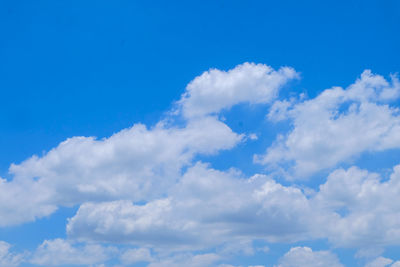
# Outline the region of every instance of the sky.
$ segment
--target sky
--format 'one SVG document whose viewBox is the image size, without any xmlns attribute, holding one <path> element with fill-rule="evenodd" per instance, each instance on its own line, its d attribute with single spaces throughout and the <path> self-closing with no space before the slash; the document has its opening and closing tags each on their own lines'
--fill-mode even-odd
<svg viewBox="0 0 400 267">
<path fill-rule="evenodd" d="M 303 267 L 332 266 L 400 267 L 400 178 L 400 2 L 396 0 L 298 1 L 206 1 L 3 1 L 0 8 L 0 267 L 66 266 L 117 267 L 132 266 Z"/>
</svg>

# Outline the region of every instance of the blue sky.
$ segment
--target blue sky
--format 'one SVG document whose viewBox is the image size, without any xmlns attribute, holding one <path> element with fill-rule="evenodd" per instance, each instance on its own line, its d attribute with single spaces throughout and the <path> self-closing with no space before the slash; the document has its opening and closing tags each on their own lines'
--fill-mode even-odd
<svg viewBox="0 0 400 267">
<path fill-rule="evenodd" d="M 400 71 L 400 2 L 393 0 L 381 1 L 35 1 L 0 1 L 0 89 L 2 102 L 0 108 L 0 189 L 0 266 L 175 266 L 383 266 L 398 266 L 400 247 L 400 209 L 395 200 L 400 197 L 399 176 L 400 142 L 399 101 L 400 87 L 396 73 Z"/>
</svg>

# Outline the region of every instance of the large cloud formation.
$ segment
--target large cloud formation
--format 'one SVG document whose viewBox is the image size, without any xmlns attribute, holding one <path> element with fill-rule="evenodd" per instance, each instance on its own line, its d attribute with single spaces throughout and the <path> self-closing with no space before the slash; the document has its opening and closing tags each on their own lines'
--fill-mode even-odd
<svg viewBox="0 0 400 267">
<path fill-rule="evenodd" d="M 279 91 L 291 80 L 300 77 L 296 71 L 286 66 L 277 70 L 262 64 L 245 63 L 227 71 L 213 69 L 204 73 L 190 82 L 181 98 L 163 120 L 152 126 L 136 124 L 107 138 L 82 137 L 69 138 L 42 156 L 34 156 L 20 163 L 10 165 L 11 180 L 0 179 L 0 227 L 30 222 L 53 213 L 60 207 L 79 207 L 75 215 L 66 222 L 67 239 L 46 240 L 31 254 L 9 254 L 9 243 L 0 243 L 0 259 L 10 266 L 16 266 L 22 262 L 45 266 L 101 264 L 115 258 L 122 267 L 145 262 L 152 266 L 226 266 L 233 254 L 251 255 L 261 249 L 253 247 L 255 240 L 267 243 L 290 243 L 314 240 L 327 240 L 332 248 L 379 249 L 389 246 L 400 246 L 400 206 L 394 199 L 400 198 L 400 165 L 394 166 L 389 177 L 357 166 L 344 167 L 339 164 L 355 159 L 363 153 L 375 153 L 400 147 L 400 118 L 397 101 L 400 96 L 400 85 L 396 76 L 392 76 L 390 81 L 367 70 L 350 87 L 326 89 L 314 98 L 279 99 Z M 248 133 L 236 133 L 219 116 L 221 111 L 227 111 L 233 106 L 241 103 L 269 105 L 267 117 L 271 123 L 284 120 L 291 126 L 288 133 L 277 133 L 277 138 L 264 155 L 255 155 L 255 162 L 267 166 L 266 172 L 246 175 L 233 166 L 228 170 L 218 170 L 209 163 L 200 161 L 198 156 L 217 155 L 220 151 L 232 149 L 239 144 L 246 145 Z M 278 261 L 276 266 L 344 266 L 331 250 L 315 251 L 308 247 L 293 247 Z M 331 173 L 313 190 L 295 182 L 297 178 L 311 178 L 322 169 Z M 384 257 L 377 257 L 370 265 L 386 262 Z"/>
<path fill-rule="evenodd" d="M 108 242 L 123 241 L 138 245 L 145 245 L 160 249 L 164 246 L 169 249 L 203 249 L 225 243 L 236 242 L 240 239 L 250 240 L 261 239 L 271 242 L 293 242 L 327 237 L 335 246 L 344 247 L 361 248 L 365 246 L 400 245 L 400 205 L 392 199 L 397 199 L 400 193 L 400 165 L 396 167 L 388 181 L 382 181 L 378 175 L 353 167 L 347 170 L 340 169 L 332 173 L 314 196 L 309 197 L 298 188 L 291 186 L 284 186 L 265 176 L 257 175 L 247 179 L 238 177 L 236 173 L 216 171 L 198 163 L 187 172 L 171 191 L 167 198 L 154 200 L 144 205 L 136 205 L 129 201 L 118 201 L 99 203 L 87 203 L 82 205 L 75 216 L 68 222 L 67 231 L 70 237 L 86 241 L 104 241 Z"/>
<path fill-rule="evenodd" d="M 56 210 L 58 206 L 69 206 L 83 203 L 87 201 L 98 201 L 124 199 L 139 201 L 146 201 L 163 194 L 163 190 L 176 181 L 182 168 L 190 163 L 192 158 L 198 154 L 212 154 L 224 149 L 230 149 L 243 139 L 243 135 L 234 133 L 228 126 L 209 114 L 242 102 L 257 103 L 273 100 L 281 86 L 291 79 L 296 77 L 296 72 L 289 67 L 276 71 L 266 65 L 245 63 L 228 72 L 212 70 L 203 74 L 188 85 L 187 91 L 179 102 L 178 108 L 184 113 L 197 113 L 196 117 L 190 116 L 182 126 L 171 125 L 168 120 L 162 121 L 150 129 L 144 125 L 138 124 L 123 130 L 106 139 L 97 140 L 93 137 L 74 137 L 65 141 L 42 157 L 35 156 L 19 164 L 12 164 L 9 171 L 15 176 L 11 182 L 0 181 L 0 201 L 8 204 L 0 206 L 0 214 L 8 214 L 0 217 L 0 225 L 11 225 L 33 220 L 50 214 Z M 226 92 L 231 92 L 232 98 L 222 104 L 216 104 L 206 111 L 198 112 L 197 108 L 203 106 L 204 99 L 226 99 Z M 248 90 L 256 85 L 256 89 Z M 27 207 L 21 203 L 29 203 Z M 259 96 L 255 96 L 255 91 Z"/>
<path fill-rule="evenodd" d="M 268 148 L 266 154 L 256 157 L 256 161 L 265 164 L 282 166 L 283 163 L 289 163 L 291 170 L 297 176 L 308 176 L 323 169 L 335 167 L 339 163 L 357 156 L 364 152 L 376 152 L 400 147 L 400 117 L 398 107 L 389 105 L 400 97 L 400 83 L 397 76 L 392 76 L 392 81 L 388 82 L 382 76 L 373 74 L 367 69 L 356 82 L 345 89 L 338 87 L 325 90 L 315 98 L 297 103 L 279 100 L 275 102 L 268 116 L 271 120 L 276 121 L 290 118 L 294 128 L 288 133 L 279 137 L 273 146 Z"/>
<path fill-rule="evenodd" d="M 161 190 L 167 188 L 179 177 L 180 169 L 190 163 L 191 158 L 198 153 L 206 154 L 215 153 L 219 150 L 231 148 L 243 138 L 234 132 L 226 125 L 211 116 L 191 121 L 183 128 L 166 126 L 161 123 L 150 129 L 138 123 L 131 128 L 123 130 L 106 139 L 98 140 L 92 137 L 74 137 L 65 141 L 42 157 L 34 156 L 18 165 L 11 165 L 10 170 L 15 178 L 10 182 L 3 181 L 0 185 L 0 199 L 8 205 L 0 208 L 8 216 L 1 216 L 0 225 L 5 225 L 19 223 L 48 215 L 55 211 L 58 206 L 70 206 L 83 203 L 87 201 L 98 201 L 122 199 L 128 199 L 138 201 L 146 201 L 162 194 Z M 29 202 L 28 206 L 22 205 Z"/>
</svg>

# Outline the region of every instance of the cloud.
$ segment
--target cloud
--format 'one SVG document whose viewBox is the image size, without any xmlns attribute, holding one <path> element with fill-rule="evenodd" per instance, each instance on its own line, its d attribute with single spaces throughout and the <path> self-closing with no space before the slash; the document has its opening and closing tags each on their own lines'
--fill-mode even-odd
<svg viewBox="0 0 400 267">
<path fill-rule="evenodd" d="M 225 124 L 212 117 L 191 120 L 185 127 L 167 126 L 161 123 L 150 129 L 138 123 L 131 128 L 123 130 L 106 139 L 98 140 L 91 137 L 76 137 L 68 139 L 42 157 L 34 156 L 18 165 L 14 164 L 9 168 L 15 179 L 7 183 L 4 179 L 0 183 L 0 198 L 4 204 L 0 206 L 0 225 L 7 225 L 19 223 L 48 215 L 55 211 L 58 206 L 70 206 L 90 201 L 99 201 L 121 199 L 128 199 L 138 201 L 146 201 L 162 195 L 164 190 L 174 184 L 180 173 L 182 167 L 189 164 L 195 154 L 213 154 L 222 149 L 230 149 L 242 140 L 243 136 L 235 133 Z"/>
<path fill-rule="evenodd" d="M 314 210 L 306 196 L 298 189 L 294 187 L 286 187 L 263 175 L 257 175 L 247 180 L 234 170 L 223 172 L 208 168 L 205 164 L 199 163 L 187 170 L 182 178 L 170 191 L 166 198 L 159 199 L 149 202 L 144 205 L 136 205 L 129 201 L 117 201 L 101 203 L 86 203 L 81 206 L 75 216 L 68 221 L 67 232 L 70 237 L 83 241 L 126 242 L 141 246 L 149 246 L 160 249 L 185 249 L 192 250 L 218 246 L 224 244 L 257 238 L 267 240 L 272 242 L 287 241 L 291 242 L 310 237 L 310 230 L 312 226 L 328 219 L 326 214 Z"/>
<path fill-rule="evenodd" d="M 230 149 L 240 142 L 245 140 L 245 134 L 236 134 L 225 124 L 209 114 L 214 114 L 241 102 L 258 103 L 267 103 L 275 97 L 280 87 L 298 74 L 292 69 L 286 67 L 276 71 L 266 65 L 246 63 L 226 72 L 213 69 L 194 79 L 188 86 L 178 105 L 183 113 L 183 126 L 176 126 L 174 115 L 150 128 L 142 124 L 136 124 L 109 137 L 99 140 L 93 137 L 73 137 L 66 140 L 41 157 L 33 156 L 19 164 L 11 164 L 10 171 L 14 178 L 10 181 L 0 180 L 0 203 L 7 203 L 0 206 L 0 226 L 13 225 L 29 221 L 52 214 L 60 206 L 71 206 L 91 201 L 103 201 L 125 199 L 136 201 L 147 201 L 158 197 L 177 180 L 183 167 L 190 165 L 194 156 L 201 154 L 214 154 L 221 150 Z M 249 135 L 254 139 L 256 135 Z"/>
<path fill-rule="evenodd" d="M 379 257 L 366 264 L 365 267 L 383 267 L 391 265 L 389 266 L 394 266 L 394 264 L 392 265 L 393 260 L 389 259 L 390 258 Z"/>
<path fill-rule="evenodd" d="M 146 248 L 136 248 L 134 249 L 129 249 L 124 252 L 120 257 L 121 260 L 124 265 L 135 264 L 133 263 L 142 262 L 150 262 L 153 260 L 150 250 Z"/>
<path fill-rule="evenodd" d="M 223 172 L 212 169 L 201 162 L 187 170 L 176 186 L 172 187 L 166 197 L 151 201 L 143 205 L 137 205 L 129 201 L 116 201 L 100 203 L 86 203 L 81 206 L 75 216 L 70 219 L 67 226 L 67 233 L 72 238 L 84 241 L 123 242 L 139 246 L 148 246 L 160 250 L 197 250 L 237 243 L 242 247 L 253 240 L 264 240 L 270 242 L 293 242 L 326 238 L 334 245 L 340 247 L 369 248 L 377 248 L 388 245 L 399 245 L 400 224 L 397 219 L 400 215 L 400 206 L 392 199 L 397 199 L 400 194 L 400 165 L 395 167 L 389 180 L 383 182 L 379 175 L 353 167 L 347 170 L 339 169 L 330 174 L 326 182 L 320 186 L 320 190 L 309 196 L 295 186 L 283 186 L 265 175 L 256 175 L 248 179 L 234 170 Z M 235 247 L 231 245 L 226 247 L 226 251 Z"/>
<path fill-rule="evenodd" d="M 325 184 L 321 185 L 319 191 L 314 200 L 316 205 L 323 206 L 319 209 L 331 210 L 339 215 L 338 219 L 332 221 L 329 231 L 328 238 L 336 245 L 342 247 L 349 247 L 368 248 L 373 247 L 377 248 L 388 245 L 399 245 L 400 235 L 400 205 L 393 199 L 397 199 L 400 195 L 400 165 L 394 167 L 393 173 L 390 175 L 390 179 L 385 181 L 376 173 L 370 173 L 355 167 L 350 168 L 347 170 L 339 169 L 330 174 Z"/>
<path fill-rule="evenodd" d="M 11 245 L 9 243 L 2 241 L 0 241 L 0 267 L 15 267 L 20 265 L 20 264 L 24 259 L 24 255 L 22 254 L 17 254 L 10 252 Z"/>
<path fill-rule="evenodd" d="M 376 152 L 400 147 L 400 122 L 399 109 L 388 104 L 400 97 L 400 84 L 397 76 L 392 76 L 392 81 L 388 82 L 382 76 L 373 74 L 367 69 L 356 82 L 345 89 L 338 87 L 325 90 L 316 97 L 312 99 L 295 103 L 291 101 L 278 101 L 274 103 L 268 116 L 273 121 L 281 120 L 288 118 L 293 126 L 292 130 L 286 134 L 280 135 L 272 146 L 268 148 L 266 154 L 256 156 L 254 161 L 273 167 L 280 167 L 287 171 L 289 167 L 294 176 L 306 177 L 323 169 L 335 167 L 339 163 L 347 161 L 365 152 Z"/>
<path fill-rule="evenodd" d="M 58 207 L 49 201 L 55 193 L 47 188 L 49 187 L 43 186 L 41 182 L 35 182 L 34 179 L 29 180 L 9 181 L 0 178 L 0 226 L 6 226 L 34 220 L 37 217 L 42 217 L 52 214 Z"/>
<path fill-rule="evenodd" d="M 280 88 L 292 79 L 298 78 L 298 73 L 293 69 L 289 67 L 283 67 L 276 71 L 272 68 L 264 64 L 244 63 L 228 71 L 223 71 L 216 69 L 212 69 L 204 73 L 189 83 L 184 94 L 178 103 L 183 112 L 184 116 L 189 118 L 194 117 L 217 113 L 224 109 L 228 109 L 236 104 L 243 103 L 257 104 L 262 103 L 268 103 L 277 97 Z"/>
<path fill-rule="evenodd" d="M 31 259 L 30 262 L 34 264 L 47 266 L 68 265 L 89 265 L 102 263 L 108 260 L 118 252 L 116 248 L 110 247 L 105 247 L 96 244 L 74 245 L 68 241 L 61 239 L 55 239 L 53 240 L 45 240 L 37 249 Z"/>
<path fill-rule="evenodd" d="M 336 87 L 324 91 L 313 99 L 278 100 L 273 103 L 267 116 L 272 121 L 289 120 L 293 127 L 288 133 L 280 135 L 266 153 L 257 158 L 258 162 L 284 171 L 295 177 L 305 177 L 324 169 L 332 169 L 326 180 L 315 190 L 299 185 L 275 180 L 273 174 L 256 174 L 247 176 L 234 168 L 223 171 L 212 168 L 210 164 L 199 161 L 199 155 L 214 155 L 223 150 L 229 150 L 248 139 L 264 143 L 263 134 L 236 133 L 218 118 L 218 113 L 240 103 L 259 104 L 271 103 L 276 99 L 279 89 L 290 80 L 299 77 L 293 69 L 285 67 L 276 71 L 266 65 L 246 63 L 228 71 L 211 70 L 194 79 L 176 104 L 177 111 L 152 127 L 136 124 L 107 138 L 83 137 L 69 138 L 42 156 L 34 156 L 10 167 L 11 180 L 0 179 L 0 226 L 14 225 L 50 215 L 61 206 L 79 206 L 77 213 L 67 221 L 67 239 L 45 240 L 32 255 L 30 263 L 49 266 L 102 264 L 112 258 L 118 258 L 123 265 L 147 262 L 151 266 L 216 266 L 233 255 L 253 255 L 257 249 L 252 246 L 255 241 L 270 243 L 290 243 L 308 240 L 326 239 L 335 247 L 359 248 L 359 255 L 391 245 L 400 245 L 400 207 L 395 200 L 400 196 L 400 165 L 395 166 L 389 179 L 357 167 L 333 169 L 365 152 L 376 152 L 400 147 L 400 115 L 393 102 L 400 97 L 400 85 L 395 75 L 390 82 L 366 70 L 357 81 L 345 89 Z M 282 257 L 278 266 L 342 266 L 336 256 L 329 251 L 313 251 L 307 247 L 294 247 Z M 23 261 L 22 255 L 10 253 L 8 243 L 0 242 L 0 266 L 16 266 Z M 122 250 L 99 244 L 103 242 L 133 246 Z M 374 264 L 389 262 L 384 258 L 377 258 Z"/>
<path fill-rule="evenodd" d="M 294 247 L 281 258 L 279 264 L 275 267 L 324 267 L 328 266 L 333 267 L 344 267 L 339 261 L 336 255 L 333 254 L 329 251 L 312 251 L 312 249 L 308 247 Z"/>
</svg>

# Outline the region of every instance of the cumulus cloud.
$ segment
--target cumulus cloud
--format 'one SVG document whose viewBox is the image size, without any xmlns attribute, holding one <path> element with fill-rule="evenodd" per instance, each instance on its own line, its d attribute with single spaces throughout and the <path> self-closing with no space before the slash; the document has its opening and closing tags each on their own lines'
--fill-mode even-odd
<svg viewBox="0 0 400 267">
<path fill-rule="evenodd" d="M 194 167 L 190 168 L 166 198 L 154 200 L 143 205 L 136 205 L 129 201 L 117 201 L 101 203 L 88 203 L 81 205 L 76 215 L 68 221 L 67 232 L 71 238 L 76 238 L 83 241 L 93 240 L 110 242 L 121 241 L 143 246 L 150 246 L 160 249 L 202 249 L 240 240 L 258 238 L 273 242 L 282 241 L 294 241 L 309 237 L 310 226 L 327 219 L 323 212 L 316 213 L 307 199 L 299 189 L 292 187 L 285 187 L 262 175 L 255 176 L 250 179 L 244 179 L 236 171 L 223 172 L 208 168 L 205 164 L 198 163 Z"/>
<path fill-rule="evenodd" d="M 176 104 L 177 112 L 152 127 L 136 124 L 107 138 L 81 137 L 69 138 L 42 156 L 34 156 L 10 167 L 11 180 L 0 179 L 0 226 L 14 225 L 52 214 L 60 206 L 79 206 L 77 213 L 67 221 L 67 239 L 45 240 L 36 250 L 28 262 L 47 266 L 62 265 L 100 265 L 114 257 L 124 266 L 144 262 L 152 266 L 217 266 L 232 255 L 253 255 L 257 249 L 252 247 L 254 241 L 271 242 L 297 242 L 306 240 L 327 239 L 335 247 L 353 247 L 365 252 L 391 245 L 400 245 L 400 205 L 395 201 L 400 195 L 400 166 L 395 166 L 389 179 L 357 167 L 333 170 L 316 190 L 291 183 L 279 183 L 272 175 L 258 174 L 246 176 L 235 168 L 223 171 L 212 168 L 210 164 L 199 162 L 198 155 L 214 155 L 223 150 L 228 150 L 247 140 L 262 140 L 262 134 L 236 133 L 218 118 L 218 113 L 240 103 L 259 104 L 272 103 L 268 117 L 272 121 L 289 120 L 294 127 L 287 133 L 280 135 L 265 154 L 257 157 L 258 162 L 300 177 L 311 175 L 321 170 L 334 167 L 364 152 L 376 152 L 400 147 L 400 110 L 392 103 L 400 97 L 400 86 L 396 75 L 389 81 L 366 70 L 357 81 L 346 89 L 336 87 L 324 91 L 315 98 L 308 100 L 275 100 L 281 87 L 299 75 L 293 69 L 286 67 L 276 70 L 261 64 L 244 63 L 229 71 L 211 70 L 194 79 Z M 307 247 L 295 247 L 284 255 L 277 266 L 342 266 L 337 257 L 329 251 L 313 251 Z M 9 244 L 0 241 L 0 266 L 16 266 L 24 259 L 21 255 L 11 253 Z M 396 266 L 400 263 L 380 257 L 370 262 L 371 266 Z M 122 243 L 132 247 L 119 251 L 100 242 Z"/>
<path fill-rule="evenodd" d="M 225 124 L 213 116 L 207 116 L 242 102 L 257 103 L 265 103 L 270 101 L 276 96 L 279 89 L 289 80 L 297 76 L 293 69 L 286 67 L 276 71 L 266 65 L 249 63 L 245 63 L 227 72 L 214 69 L 204 73 L 191 82 L 178 104 L 184 119 L 184 126 L 175 126 L 173 122 L 174 116 L 150 128 L 142 124 L 136 124 L 109 137 L 99 140 L 93 137 L 71 137 L 43 156 L 34 156 L 19 164 L 11 164 L 10 171 L 14 178 L 10 181 L 0 180 L 0 187 L 0 214 L 0 226 L 11 225 L 34 220 L 51 214 L 60 206 L 71 206 L 90 201 L 101 201 L 121 199 L 127 199 L 135 201 L 147 201 L 158 197 L 177 180 L 183 167 L 189 164 L 194 156 L 200 154 L 213 154 L 224 149 L 230 149 L 245 138 L 245 134 L 236 134 Z M 249 135 L 254 139 L 256 135 Z"/>
<path fill-rule="evenodd" d="M 0 226 L 6 226 L 34 220 L 34 218 L 46 216 L 54 212 L 57 208 L 57 206 L 47 200 L 51 199 L 54 195 L 54 192 L 50 190 L 40 182 L 35 182 L 33 179 L 21 181 L 10 181 L 8 182 L 4 179 L 0 179 Z"/>
<path fill-rule="evenodd" d="M 280 88 L 290 80 L 299 77 L 298 73 L 293 69 L 289 67 L 282 67 L 278 71 L 264 64 L 244 63 L 228 71 L 223 71 L 216 69 L 212 69 L 204 73 L 189 83 L 184 94 L 178 103 L 185 117 L 193 117 L 216 113 L 224 109 L 227 109 L 239 103 L 248 103 L 252 104 L 263 103 L 269 103 L 277 97 Z"/>
<path fill-rule="evenodd" d="M 383 182 L 379 175 L 353 167 L 346 170 L 340 169 L 330 174 L 326 182 L 320 186 L 320 190 L 309 196 L 296 187 L 282 185 L 264 175 L 257 175 L 250 178 L 245 178 L 235 171 L 223 172 L 211 169 L 204 164 L 198 163 L 187 171 L 180 181 L 172 188 L 166 197 L 149 202 L 143 205 L 137 205 L 129 201 L 117 201 L 101 203 L 87 203 L 82 205 L 75 216 L 68 221 L 67 232 L 70 237 L 85 241 L 125 242 L 141 246 L 150 246 L 157 249 L 182 250 L 193 250 L 219 246 L 230 243 L 241 242 L 240 248 L 249 241 L 259 239 L 271 242 L 291 242 L 322 238 L 327 238 L 335 246 L 343 247 L 366 248 L 400 244 L 400 224 L 398 219 L 400 215 L 400 206 L 392 199 L 397 199 L 400 194 L 400 166 L 396 166 L 389 180 Z"/>
<path fill-rule="evenodd" d="M 108 260 L 117 253 L 117 249 L 112 247 L 105 247 L 96 244 L 74 245 L 68 241 L 61 239 L 55 239 L 53 240 L 45 240 L 37 249 L 31 259 L 30 262 L 34 264 L 45 266 L 72 265 L 85 265 L 100 264 Z"/>
<path fill-rule="evenodd" d="M 275 267 L 324 267 L 328 266 L 333 267 L 343 267 L 336 255 L 328 251 L 314 251 L 308 247 L 294 247 L 281 258 L 279 264 Z"/>
<path fill-rule="evenodd" d="M 394 200 L 399 198 L 400 194 L 400 164 L 394 168 L 389 180 L 385 181 L 377 174 L 362 170 L 356 167 L 349 168 L 348 170 L 339 169 L 330 174 L 325 184 L 320 186 L 320 190 L 314 200 L 317 205 L 324 206 L 321 208 L 336 212 L 339 216 L 337 220 L 333 220 L 329 232 L 328 238 L 335 244 L 342 247 L 368 247 L 372 246 L 379 247 L 383 245 L 400 245 L 400 204 Z"/>
<path fill-rule="evenodd" d="M 345 89 L 338 87 L 325 90 L 316 97 L 312 99 L 296 103 L 287 101 L 278 101 L 274 103 L 268 116 L 273 121 L 289 118 L 294 128 L 288 133 L 280 135 L 273 145 L 267 149 L 266 155 L 255 156 L 256 162 L 285 169 L 289 166 L 294 176 L 305 177 L 326 168 L 331 168 L 364 152 L 377 152 L 400 147 L 400 122 L 399 109 L 389 104 L 400 97 L 400 84 L 397 76 L 392 76 L 391 82 L 385 80 L 382 76 L 373 74 L 368 70 L 363 72 L 361 76 L 356 82 Z"/>
<path fill-rule="evenodd" d="M 24 260 L 24 258 L 23 254 L 19 254 L 13 253 L 10 251 L 11 246 L 9 243 L 2 241 L 0 241 L 0 267 L 14 267 L 19 266 L 22 261 Z"/>
<path fill-rule="evenodd" d="M 173 184 L 179 176 L 181 168 L 190 163 L 191 158 L 197 154 L 211 154 L 223 149 L 229 149 L 242 140 L 243 136 L 235 133 L 225 124 L 212 117 L 207 117 L 190 121 L 185 127 L 168 127 L 161 123 L 150 129 L 138 123 L 131 128 L 123 130 L 106 139 L 98 140 L 91 137 L 76 137 L 68 139 L 42 157 L 34 156 L 18 165 L 14 164 L 10 167 L 10 172 L 15 175 L 11 182 L 0 181 L 0 199 L 2 199 L 0 210 L 4 216 L 0 216 L 0 225 L 15 224 L 51 214 L 59 205 L 68 206 L 74 205 L 89 201 L 100 201 L 116 199 L 128 199 L 138 201 L 145 201 L 158 196 L 167 188 Z"/>
</svg>

